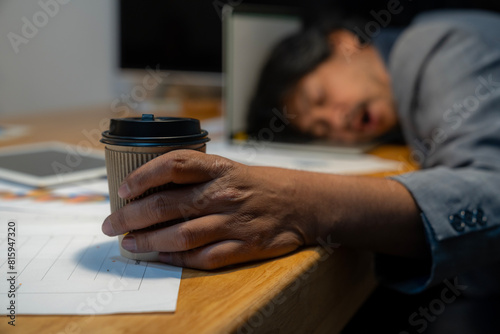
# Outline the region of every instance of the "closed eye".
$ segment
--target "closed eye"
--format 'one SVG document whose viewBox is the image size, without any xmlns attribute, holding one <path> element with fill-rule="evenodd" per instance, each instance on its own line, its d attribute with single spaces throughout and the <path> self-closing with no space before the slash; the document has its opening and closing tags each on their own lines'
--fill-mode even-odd
<svg viewBox="0 0 500 334">
<path fill-rule="evenodd" d="M 316 106 L 320 107 L 325 105 L 327 100 L 326 95 L 324 92 L 325 91 L 321 91 L 315 99 L 314 104 Z"/>
</svg>

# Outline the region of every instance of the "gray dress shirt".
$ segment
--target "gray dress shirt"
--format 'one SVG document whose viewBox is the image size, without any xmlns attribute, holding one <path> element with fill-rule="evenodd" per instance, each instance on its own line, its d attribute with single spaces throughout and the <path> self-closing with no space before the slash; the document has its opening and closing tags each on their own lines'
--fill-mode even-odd
<svg viewBox="0 0 500 334">
<path fill-rule="evenodd" d="M 412 150 L 411 159 L 420 164 L 422 170 L 393 177 L 408 189 L 419 206 L 429 248 L 429 261 L 417 261 L 382 255 L 377 256 L 376 267 L 382 281 L 402 291 L 414 293 L 450 278 L 458 279 L 459 284 L 466 285 L 468 294 L 483 294 L 500 293 L 500 15 L 479 11 L 439 11 L 421 15 L 399 36 L 391 52 L 388 65 L 391 76 L 401 124 L 406 139 Z"/>
</svg>

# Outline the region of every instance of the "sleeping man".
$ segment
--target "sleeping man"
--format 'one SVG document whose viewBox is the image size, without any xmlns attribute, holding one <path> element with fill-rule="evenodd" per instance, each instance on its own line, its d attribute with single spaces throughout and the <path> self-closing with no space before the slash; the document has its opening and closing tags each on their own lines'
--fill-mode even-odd
<svg viewBox="0 0 500 334">
<path fill-rule="evenodd" d="M 418 171 L 384 179 L 323 174 L 267 167 L 247 166 L 220 157 L 187 150 L 172 151 L 133 171 L 124 181 L 118 193 L 122 198 L 135 198 L 150 188 L 171 182 L 186 185 L 134 201 L 108 217 L 103 224 L 103 233 L 114 236 L 161 222 L 184 218 L 183 222 L 157 230 L 130 233 L 123 240 L 123 247 L 133 252 L 160 251 L 160 260 L 175 265 L 203 269 L 212 269 L 238 263 L 279 256 L 322 240 L 375 252 L 377 270 L 382 280 L 396 289 L 413 294 L 464 272 L 464 284 L 477 285 L 490 294 L 500 292 L 500 131 L 500 16 L 485 12 L 433 12 L 419 16 L 411 25 L 389 42 L 365 41 L 348 26 L 341 23 L 304 29 L 282 41 L 273 51 L 263 71 L 258 92 L 261 100 L 283 107 L 283 124 L 291 132 L 349 143 L 370 141 L 400 130 L 413 150 L 411 156 L 422 168 Z M 266 108 L 255 109 L 255 114 L 250 115 L 254 132 L 270 126 L 271 114 Z"/>
</svg>

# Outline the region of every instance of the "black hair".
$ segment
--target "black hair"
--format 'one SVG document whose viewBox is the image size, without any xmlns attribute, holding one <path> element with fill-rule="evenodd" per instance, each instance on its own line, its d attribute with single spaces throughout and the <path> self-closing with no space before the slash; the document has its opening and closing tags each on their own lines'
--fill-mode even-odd
<svg viewBox="0 0 500 334">
<path fill-rule="evenodd" d="M 247 134 L 252 137 L 257 137 L 260 130 L 268 128 L 278 112 L 286 114 L 282 109 L 284 108 L 283 101 L 286 96 L 292 90 L 299 80 L 314 70 L 331 56 L 334 51 L 328 37 L 332 31 L 344 29 L 355 32 L 360 30 L 355 27 L 363 27 L 364 20 L 356 18 L 343 18 L 341 13 L 328 14 L 309 22 L 305 22 L 301 30 L 281 40 L 272 50 L 262 69 L 247 112 Z M 285 126 L 283 131 L 274 134 L 274 140 L 303 141 L 313 138 L 298 132 L 285 121 L 281 121 Z M 367 42 L 359 35 L 358 37 L 362 43 Z"/>
</svg>

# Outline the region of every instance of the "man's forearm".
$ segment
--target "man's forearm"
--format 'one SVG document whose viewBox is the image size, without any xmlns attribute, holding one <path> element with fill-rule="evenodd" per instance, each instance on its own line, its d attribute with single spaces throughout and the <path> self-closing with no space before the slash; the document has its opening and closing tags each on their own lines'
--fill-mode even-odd
<svg viewBox="0 0 500 334">
<path fill-rule="evenodd" d="M 342 176 L 300 172 L 293 175 L 295 197 L 298 204 L 311 218 L 308 227 L 308 236 L 323 237 L 330 235 L 333 240 L 349 247 L 362 248 L 388 254 L 413 257 L 424 257 L 427 253 L 423 224 L 421 220 L 419 209 L 408 190 L 401 184 L 393 180 L 364 177 Z M 306 240 L 307 243 L 314 243 L 316 240 Z"/>
</svg>

